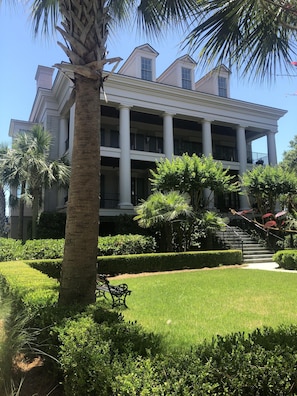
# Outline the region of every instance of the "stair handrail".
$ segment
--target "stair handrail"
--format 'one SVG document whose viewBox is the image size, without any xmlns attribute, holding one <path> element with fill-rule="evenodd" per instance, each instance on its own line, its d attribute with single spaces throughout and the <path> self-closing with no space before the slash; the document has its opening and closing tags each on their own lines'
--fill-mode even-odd
<svg viewBox="0 0 297 396">
<path fill-rule="evenodd" d="M 284 244 L 285 239 L 275 234 L 270 230 L 267 228 L 265 231 L 258 223 L 253 220 L 249 219 L 248 217 L 244 216 L 244 213 L 249 213 L 253 211 L 254 210 L 248 210 L 240 212 L 235 211 L 234 209 L 230 209 L 231 212 L 234 216 L 235 214 L 237 215 L 246 221 L 247 221 L 252 224 L 255 228 L 257 228 L 262 232 L 266 232 L 268 236 L 269 235 L 270 235 L 279 240 Z"/>
<path fill-rule="evenodd" d="M 243 241 L 240 235 L 234 228 L 235 227 L 232 227 L 226 224 L 226 229 L 227 229 L 232 232 L 235 236 L 237 241 L 239 242 L 240 248 L 242 252 L 243 255 Z M 226 231 L 223 230 L 222 232 L 224 233 Z M 224 234 L 222 235 L 226 236 Z"/>
</svg>

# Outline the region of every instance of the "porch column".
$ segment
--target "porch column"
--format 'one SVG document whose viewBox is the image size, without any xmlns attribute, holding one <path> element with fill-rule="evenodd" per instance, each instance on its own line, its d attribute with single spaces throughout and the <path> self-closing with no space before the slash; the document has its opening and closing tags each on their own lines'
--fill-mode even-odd
<svg viewBox="0 0 297 396">
<path fill-rule="evenodd" d="M 164 151 L 165 157 L 171 160 L 174 155 L 174 146 L 173 125 L 173 114 L 170 114 L 165 112 L 163 115 L 163 133 L 164 147 Z"/>
<path fill-rule="evenodd" d="M 267 139 L 268 157 L 268 163 L 273 166 L 277 164 L 276 141 L 275 143 L 275 132 L 271 131 L 270 130 L 267 134 Z"/>
<path fill-rule="evenodd" d="M 241 175 L 246 171 L 247 167 L 247 147 L 245 133 L 245 127 L 238 125 L 236 130 L 237 134 L 237 147 L 239 166 L 239 175 Z M 246 196 L 242 195 L 240 195 L 240 209 L 248 209 L 249 207 L 248 201 Z"/>
<path fill-rule="evenodd" d="M 212 144 L 211 125 L 211 121 L 206 119 L 205 118 L 202 122 L 202 147 L 203 153 L 205 156 L 212 155 Z"/>
<path fill-rule="evenodd" d="M 61 156 L 65 154 L 66 148 L 66 141 L 68 134 L 68 119 L 64 117 L 60 119 L 59 142 L 59 156 Z M 69 142 L 68 145 L 69 147 Z"/>
<path fill-rule="evenodd" d="M 213 155 L 212 154 L 212 144 L 211 125 L 211 121 L 206 119 L 205 118 L 202 122 L 202 151 L 205 156 Z M 205 202 L 208 202 L 208 206 L 206 206 L 210 209 L 214 209 L 214 196 L 213 192 L 209 189 L 208 188 L 204 190 L 204 198 Z"/>
<path fill-rule="evenodd" d="M 131 201 L 131 171 L 130 148 L 130 107 L 126 105 L 120 105 L 119 108 L 120 113 L 119 116 L 119 142 L 121 151 L 120 155 L 119 164 L 119 207 L 123 209 L 129 209 L 133 208 Z"/>
</svg>

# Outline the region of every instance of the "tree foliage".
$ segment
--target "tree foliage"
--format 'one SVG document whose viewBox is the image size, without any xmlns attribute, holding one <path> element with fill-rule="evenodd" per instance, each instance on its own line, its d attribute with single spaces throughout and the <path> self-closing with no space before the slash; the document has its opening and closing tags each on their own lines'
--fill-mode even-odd
<svg viewBox="0 0 297 396">
<path fill-rule="evenodd" d="M 200 60 L 203 65 L 226 63 L 229 67 L 234 66 L 245 75 L 253 76 L 262 80 L 273 77 L 282 70 L 288 72 L 292 71 L 291 60 L 296 55 L 297 21 L 297 0 L 257 0 L 253 1 L 249 0 L 201 0 L 195 26 L 185 40 L 185 46 L 189 46 L 191 52 L 199 52 Z"/>
<path fill-rule="evenodd" d="M 134 218 L 142 228 L 157 228 L 160 232 L 160 241 L 162 244 L 161 250 L 169 251 L 173 251 L 173 242 L 174 232 L 176 232 L 179 246 L 179 250 L 182 250 L 183 243 L 183 239 L 181 234 L 181 230 L 186 228 L 190 218 L 193 216 L 193 211 L 190 202 L 190 198 L 187 193 L 182 194 L 176 191 L 172 191 L 165 193 L 156 190 L 154 193 L 149 196 L 147 200 L 143 200 L 135 209 L 137 214 Z"/>
<path fill-rule="evenodd" d="M 12 148 L 7 150 L 1 157 L 0 168 L 0 178 L 3 183 L 16 188 L 21 186 L 20 204 L 21 209 L 23 203 L 32 206 L 32 237 L 36 238 L 36 230 L 42 194 L 42 188 L 50 188 L 54 184 L 67 186 L 70 176 L 70 167 L 67 165 L 65 157 L 54 161 L 49 159 L 51 140 L 51 135 L 39 125 L 35 125 L 30 132 L 20 133 L 13 142 Z M 22 220 L 23 213 L 20 213 L 19 220 Z"/>
<path fill-rule="evenodd" d="M 283 159 L 280 165 L 287 168 L 289 170 L 297 172 L 297 135 L 295 135 L 293 140 L 290 141 L 289 144 L 290 149 L 284 152 L 283 157 Z"/>
<path fill-rule="evenodd" d="M 205 208 L 208 207 L 209 199 L 205 199 L 204 193 L 205 189 L 209 189 L 215 192 L 233 192 L 238 191 L 238 185 L 234 180 L 234 176 L 228 174 L 228 169 L 224 169 L 222 163 L 218 161 L 214 161 L 211 156 L 204 156 L 200 157 L 195 154 L 191 155 L 184 154 L 180 157 L 176 157 L 171 161 L 168 159 L 163 159 L 156 163 L 156 170 L 151 171 L 152 176 L 151 181 L 153 191 L 158 190 L 164 192 L 174 190 L 184 193 L 188 193 L 190 197 L 190 202 L 196 214 L 200 212 Z"/>
<path fill-rule="evenodd" d="M 297 178 L 296 173 L 289 170 L 281 166 L 260 166 L 262 165 L 254 167 L 251 171 L 244 173 L 241 179 L 241 183 L 244 191 L 250 201 L 251 206 L 255 206 L 261 215 L 271 212 L 271 213 L 275 213 L 276 209 L 276 205 L 278 201 L 282 201 L 283 205 L 287 208 L 291 197 L 297 193 Z"/>
</svg>

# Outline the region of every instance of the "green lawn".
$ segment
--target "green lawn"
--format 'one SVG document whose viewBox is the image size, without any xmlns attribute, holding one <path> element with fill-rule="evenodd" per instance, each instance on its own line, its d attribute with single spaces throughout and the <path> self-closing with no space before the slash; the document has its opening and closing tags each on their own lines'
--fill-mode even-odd
<svg viewBox="0 0 297 396">
<path fill-rule="evenodd" d="M 173 347 L 180 346 L 187 347 L 211 338 L 217 334 L 223 335 L 232 332 L 242 331 L 249 332 L 258 327 L 267 326 L 276 327 L 281 324 L 297 323 L 297 309 L 296 305 L 297 289 L 297 274 L 236 268 L 205 270 L 163 274 L 154 274 L 147 276 L 134 277 L 118 280 L 111 280 L 114 284 L 126 282 L 132 291 L 132 295 L 127 298 L 129 309 L 122 311 L 126 320 L 136 321 L 147 329 L 164 335 L 167 343 Z"/>
</svg>

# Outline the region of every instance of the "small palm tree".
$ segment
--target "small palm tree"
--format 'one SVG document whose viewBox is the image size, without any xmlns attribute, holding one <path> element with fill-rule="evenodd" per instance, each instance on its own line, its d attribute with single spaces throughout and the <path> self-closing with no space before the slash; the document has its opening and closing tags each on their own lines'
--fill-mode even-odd
<svg viewBox="0 0 297 396">
<path fill-rule="evenodd" d="M 188 194 L 182 194 L 176 191 L 172 191 L 167 193 L 163 193 L 158 191 L 148 197 L 147 201 L 142 201 L 136 208 L 136 215 L 133 220 L 137 220 L 139 225 L 144 228 L 157 228 L 160 232 L 160 244 L 162 244 L 161 250 L 169 251 L 173 251 L 173 237 L 174 229 L 177 229 L 177 233 L 180 237 L 181 232 L 178 232 L 181 228 L 194 213 L 190 204 L 190 198 Z"/>
<path fill-rule="evenodd" d="M 51 135 L 39 125 L 33 127 L 30 132 L 19 134 L 14 141 L 12 149 L 6 151 L 8 152 L 2 156 L 0 166 L 0 177 L 3 182 L 13 187 L 21 186 L 20 205 L 20 220 L 21 228 L 20 232 L 23 240 L 22 222 L 24 203 L 28 204 L 32 206 L 32 239 L 36 238 L 37 226 L 39 211 L 43 188 L 49 188 L 55 184 L 61 186 L 67 186 L 70 178 L 70 168 L 65 158 L 54 161 L 49 161 L 49 156 L 51 140 Z"/>
</svg>

